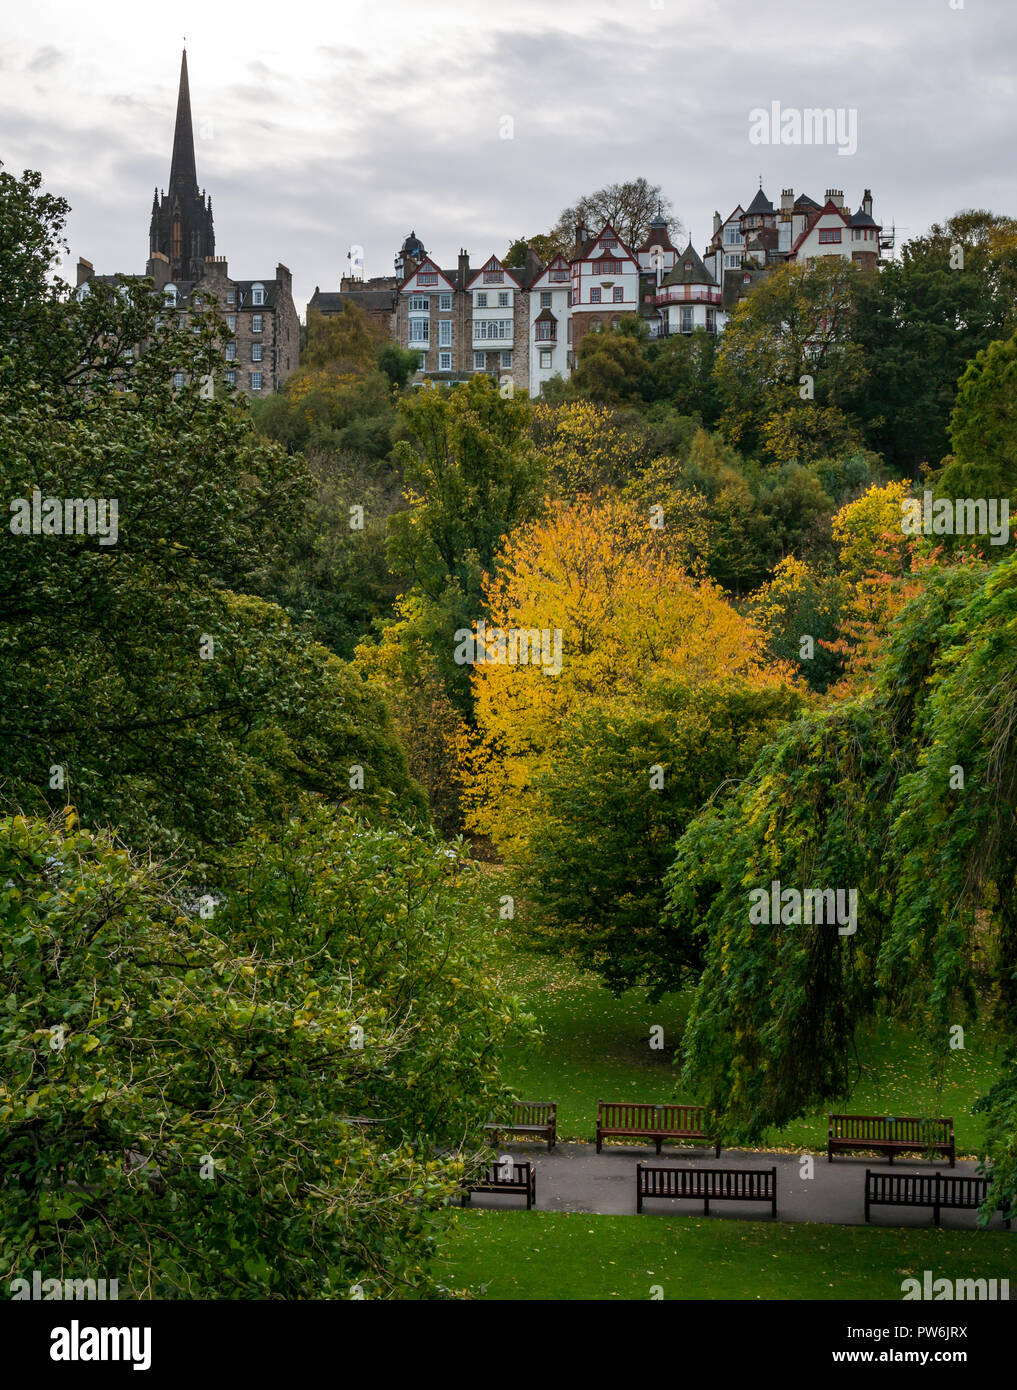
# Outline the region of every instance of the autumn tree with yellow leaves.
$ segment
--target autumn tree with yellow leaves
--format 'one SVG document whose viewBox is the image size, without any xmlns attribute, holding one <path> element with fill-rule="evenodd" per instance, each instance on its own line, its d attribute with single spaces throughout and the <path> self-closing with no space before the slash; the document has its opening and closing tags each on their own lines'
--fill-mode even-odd
<svg viewBox="0 0 1017 1390">
<path fill-rule="evenodd" d="M 474 666 L 472 674 L 477 735 L 465 756 L 467 824 L 491 838 L 508 856 L 525 860 L 530 839 L 539 832 L 539 801 L 533 782 L 557 757 L 568 721 L 588 708 L 638 703 L 649 686 L 664 677 L 693 686 L 724 679 L 761 686 L 793 682 L 789 668 L 767 660 L 763 633 L 729 604 L 715 584 L 692 577 L 676 563 L 642 511 L 614 498 L 602 502 L 582 497 L 574 503 L 555 503 L 547 514 L 514 532 L 501 553 L 496 574 L 487 584 L 488 636 L 513 629 L 561 634 L 561 673 L 549 674 L 544 664 L 487 660 Z"/>
</svg>

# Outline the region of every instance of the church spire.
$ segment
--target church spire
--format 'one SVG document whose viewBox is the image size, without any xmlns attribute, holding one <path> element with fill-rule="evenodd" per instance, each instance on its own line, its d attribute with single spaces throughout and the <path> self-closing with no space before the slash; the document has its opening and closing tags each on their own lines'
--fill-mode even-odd
<svg viewBox="0 0 1017 1390">
<path fill-rule="evenodd" d="M 192 196 L 197 193 L 197 182 L 187 65 L 186 49 L 183 49 L 169 187 L 171 193 Z"/>
<path fill-rule="evenodd" d="M 150 228 L 150 256 L 164 259 L 163 270 L 171 281 L 197 281 L 204 275 L 206 258 L 214 255 L 215 241 L 211 202 L 199 188 L 197 183 L 186 52 L 185 48 L 182 57 L 169 186 L 166 192 L 153 206 Z"/>
</svg>

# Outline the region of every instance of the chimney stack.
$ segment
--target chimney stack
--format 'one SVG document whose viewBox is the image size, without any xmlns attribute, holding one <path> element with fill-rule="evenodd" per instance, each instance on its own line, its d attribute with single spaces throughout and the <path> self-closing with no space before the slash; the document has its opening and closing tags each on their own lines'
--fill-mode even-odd
<svg viewBox="0 0 1017 1390">
<path fill-rule="evenodd" d="M 153 280 L 155 289 L 162 290 L 171 279 L 170 270 L 170 263 L 168 257 L 163 252 L 153 251 L 146 265 L 146 275 Z"/>
<path fill-rule="evenodd" d="M 77 265 L 77 272 L 76 285 L 79 286 L 91 278 L 94 272 L 93 264 L 80 256 Z"/>
<path fill-rule="evenodd" d="M 789 213 L 793 210 L 794 198 L 793 188 L 782 189 L 781 200 L 781 213 Z"/>
<path fill-rule="evenodd" d="M 834 189 L 830 188 L 825 191 L 825 201 L 829 202 L 832 201 L 837 208 L 842 209 L 844 204 L 843 190 Z"/>
<path fill-rule="evenodd" d="M 470 277 L 470 264 L 468 252 L 464 248 L 460 248 L 458 256 L 458 289 L 463 292 Z"/>
<path fill-rule="evenodd" d="M 722 220 L 718 211 L 715 211 L 713 217 L 713 232 L 715 236 L 720 231 L 722 224 Z"/>
<path fill-rule="evenodd" d="M 863 194 L 862 205 L 862 209 L 867 215 L 872 216 L 872 207 L 873 203 L 871 190 L 865 189 Z"/>
</svg>

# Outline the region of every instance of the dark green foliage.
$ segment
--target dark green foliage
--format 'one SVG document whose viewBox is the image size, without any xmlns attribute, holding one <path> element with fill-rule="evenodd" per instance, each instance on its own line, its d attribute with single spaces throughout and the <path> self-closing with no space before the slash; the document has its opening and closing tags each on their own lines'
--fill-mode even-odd
<svg viewBox="0 0 1017 1390">
<path fill-rule="evenodd" d="M 573 951 L 583 964 L 598 971 L 616 994 L 638 984 L 650 984 L 654 997 L 684 985 L 701 970 L 702 937 L 691 921 L 675 932 L 659 920 L 664 897 L 662 878 L 673 856 L 674 843 L 700 808 L 715 796 L 723 796 L 750 768 L 762 744 L 797 710 L 801 698 L 790 688 L 759 689 L 728 682 L 697 688 L 675 685 L 654 689 L 638 708 L 595 709 L 574 719 L 565 734 L 562 754 L 537 786 L 541 796 L 538 833 L 533 836 L 533 896 L 556 941 Z"/>
</svg>

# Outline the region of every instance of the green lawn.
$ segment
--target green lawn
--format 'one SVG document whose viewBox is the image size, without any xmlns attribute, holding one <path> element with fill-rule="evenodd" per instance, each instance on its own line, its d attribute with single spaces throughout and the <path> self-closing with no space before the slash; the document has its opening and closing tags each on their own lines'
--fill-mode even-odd
<svg viewBox="0 0 1017 1390">
<path fill-rule="evenodd" d="M 932 1270 L 934 1278 L 1008 1278 L 1017 1291 L 1017 1262 L 1013 1237 L 997 1232 L 949 1232 L 932 1229 L 890 1229 L 687 1218 L 618 1216 L 473 1209 L 456 1214 L 454 1232 L 436 1266 L 440 1278 L 449 1288 L 471 1288 L 475 1297 L 516 1300 L 651 1299 L 654 1285 L 662 1289 L 664 1299 L 818 1299 L 901 1300 L 901 1280 Z"/>
<path fill-rule="evenodd" d="M 646 990 L 634 990 L 615 1000 L 594 976 L 559 958 L 515 944 L 507 931 L 499 936 L 494 967 L 505 983 L 523 998 L 545 1032 L 541 1046 L 509 1053 L 504 1074 L 521 1098 L 558 1100 L 559 1133 L 562 1138 L 592 1139 L 598 1099 L 662 1101 L 678 1098 L 673 1059 L 687 1012 L 689 998 L 672 994 L 655 1005 L 648 1003 Z M 929 1046 L 894 1024 L 873 1026 L 859 1041 L 858 1076 L 851 1098 L 840 1107 L 856 1113 L 954 1115 L 958 1152 L 976 1153 L 982 1134 L 982 1120 L 970 1114 L 972 1102 L 988 1088 L 996 1068 L 995 1041 L 980 1028 L 967 1029 L 965 1050 L 943 1049 L 940 1083 L 933 1078 Z M 826 1125 L 825 1110 L 767 1136 L 769 1147 L 825 1149 Z M 663 1027 L 663 1050 L 650 1049 L 650 1030 L 655 1024 Z"/>
</svg>

